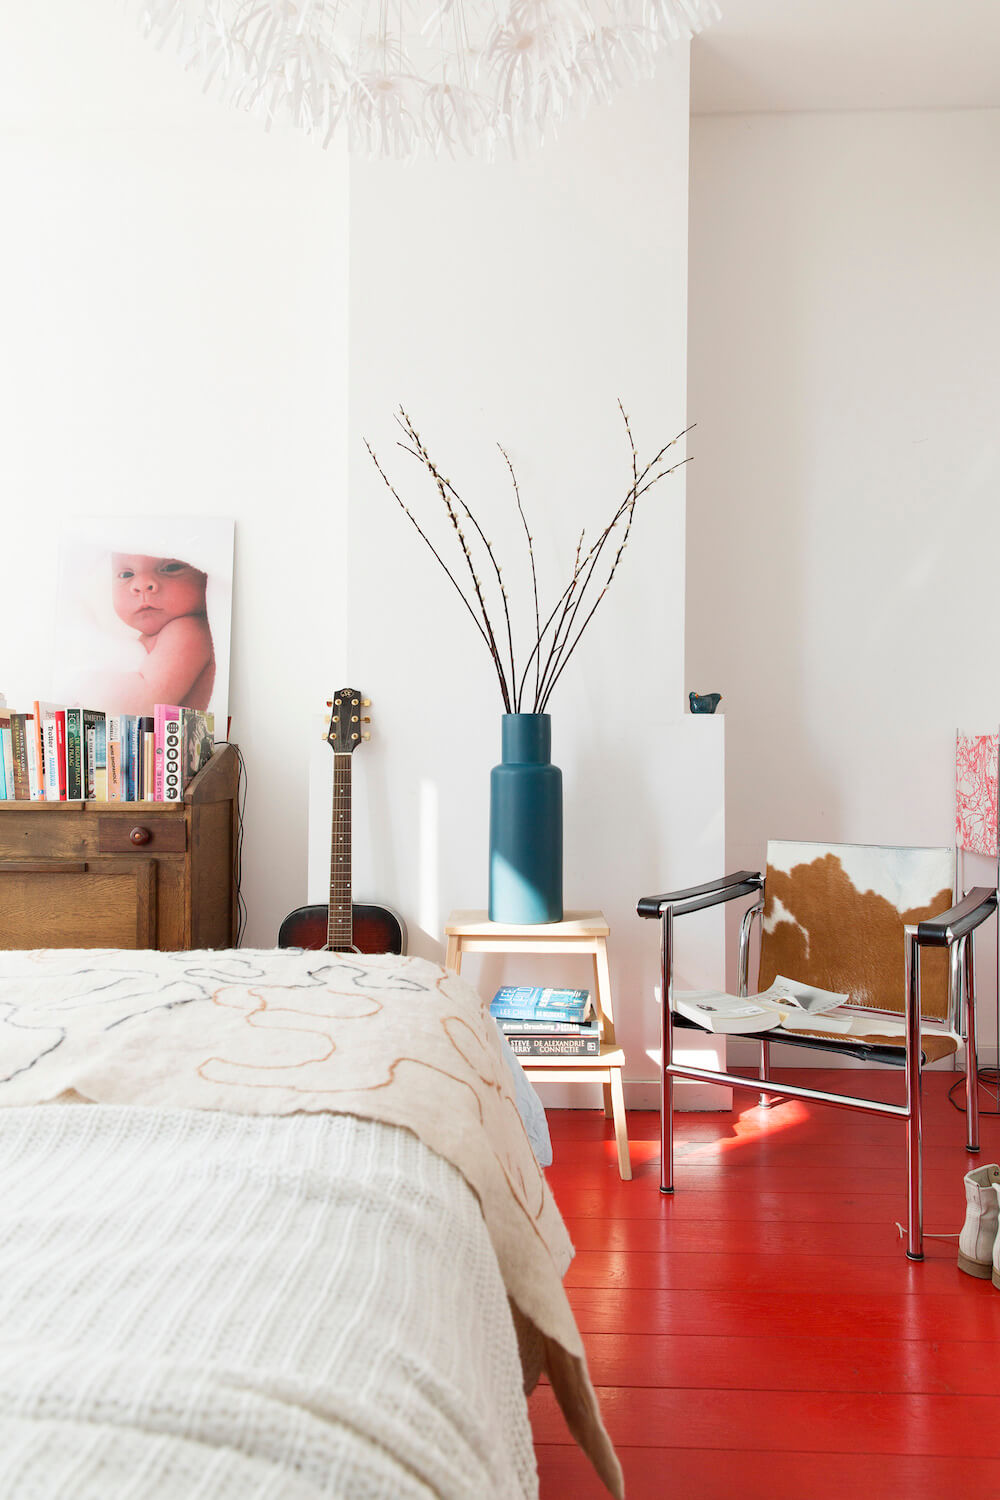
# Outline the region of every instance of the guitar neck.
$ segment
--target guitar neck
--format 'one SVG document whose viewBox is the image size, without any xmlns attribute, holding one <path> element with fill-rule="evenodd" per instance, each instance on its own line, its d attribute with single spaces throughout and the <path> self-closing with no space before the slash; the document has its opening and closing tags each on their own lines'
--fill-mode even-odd
<svg viewBox="0 0 1000 1500">
<path fill-rule="evenodd" d="M 351 811 L 352 805 L 351 754 L 334 753 L 334 763 L 329 911 L 328 920 L 328 948 L 333 951 L 350 951 L 353 947 L 351 849 Z"/>
</svg>

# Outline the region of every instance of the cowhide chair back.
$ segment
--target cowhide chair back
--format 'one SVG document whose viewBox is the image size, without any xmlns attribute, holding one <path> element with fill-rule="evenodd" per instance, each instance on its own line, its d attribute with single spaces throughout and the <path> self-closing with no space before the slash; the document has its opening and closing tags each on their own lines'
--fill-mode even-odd
<svg viewBox="0 0 1000 1500">
<path fill-rule="evenodd" d="M 904 927 L 944 912 L 953 904 L 954 852 L 951 848 L 904 848 L 781 841 L 768 843 L 758 987 L 765 990 L 778 975 L 850 995 L 850 1003 L 880 1011 L 903 1012 L 905 1007 L 905 966 Z M 923 952 L 921 963 L 921 1011 L 924 1018 L 949 1019 L 948 953 L 941 949 Z"/>
</svg>

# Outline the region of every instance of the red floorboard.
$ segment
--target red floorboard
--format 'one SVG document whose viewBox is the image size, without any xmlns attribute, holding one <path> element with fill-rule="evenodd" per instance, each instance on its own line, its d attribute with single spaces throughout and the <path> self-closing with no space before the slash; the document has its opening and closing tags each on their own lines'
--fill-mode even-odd
<svg viewBox="0 0 1000 1500">
<path fill-rule="evenodd" d="M 730 1290 L 735 1284 L 744 1289 L 773 1291 L 776 1283 L 796 1291 L 827 1293 L 843 1274 L 843 1258 L 832 1254 L 801 1255 L 791 1267 L 784 1255 L 755 1253 L 752 1259 L 733 1253 L 714 1253 L 578 1250 L 565 1279 L 567 1287 L 707 1289 Z M 895 1258 L 870 1256 L 858 1259 L 851 1277 L 852 1292 L 866 1295 L 934 1292 L 958 1294 L 967 1290 L 952 1254 L 946 1260 L 928 1259 L 919 1264 L 907 1262 L 902 1274 Z"/>
<path fill-rule="evenodd" d="M 618 1181 L 612 1127 L 598 1112 L 552 1111 L 549 1116 L 556 1160 L 547 1175 L 578 1253 L 566 1279 L 608 1430 L 624 1467 L 627 1500 L 841 1500 L 856 1493 L 866 1500 L 962 1500 L 1000 1496 L 1000 1292 L 957 1271 L 954 1240 L 928 1239 L 924 1264 L 907 1262 L 895 1222 L 905 1218 L 904 1131 L 897 1123 L 789 1100 L 765 1112 L 746 1094 L 733 1114 L 681 1115 L 678 1121 L 675 1195 L 659 1194 L 659 1121 L 653 1112 L 629 1115 L 635 1180 Z M 925 1075 L 925 1228 L 956 1235 L 964 1216 L 963 1176 L 970 1166 L 1000 1160 L 1000 1120 L 984 1116 L 980 1157 L 965 1152 L 964 1117 L 946 1101 L 952 1074 Z M 530 1399 L 543 1500 L 595 1500 L 605 1492 L 569 1433 L 547 1384 Z M 809 1076 L 818 1086 L 897 1099 L 899 1077 L 857 1072 Z"/>
<path fill-rule="evenodd" d="M 1000 1493 L 1000 1461 L 952 1457 L 896 1457 L 890 1465 L 856 1453 L 824 1453 L 820 1460 L 812 1453 L 650 1448 L 619 1448 L 627 1485 L 627 1500 L 856 1500 L 959 1500 L 963 1497 L 992 1500 Z M 543 1500 L 607 1500 L 607 1493 L 578 1449 L 538 1445 Z"/>
</svg>

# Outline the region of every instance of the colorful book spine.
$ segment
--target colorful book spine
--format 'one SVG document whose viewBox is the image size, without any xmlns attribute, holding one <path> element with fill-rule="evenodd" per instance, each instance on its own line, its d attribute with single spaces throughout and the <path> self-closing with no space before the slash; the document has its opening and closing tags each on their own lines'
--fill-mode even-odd
<svg viewBox="0 0 1000 1500">
<path fill-rule="evenodd" d="M 13 754 L 13 734 L 12 725 L 13 715 L 9 715 L 11 722 L 2 733 L 2 750 L 4 758 L 9 800 L 14 800 L 17 796 Z"/>
<path fill-rule="evenodd" d="M 203 711 L 183 708 L 181 712 L 183 784 L 185 788 L 211 757 L 214 749 L 213 735 L 214 729 L 214 716 Z"/>
<path fill-rule="evenodd" d="M 0 710 L 0 761 L 3 767 L 4 791 L 5 800 L 15 800 L 15 794 L 11 740 L 11 713 L 6 710 Z"/>
<path fill-rule="evenodd" d="M 131 716 L 123 713 L 120 717 L 122 800 L 127 801 L 135 800 L 132 788 L 131 730 Z"/>
<path fill-rule="evenodd" d="M 545 1008 L 577 1008 L 585 1004 L 590 998 L 590 990 L 561 988 L 522 986 L 503 986 L 495 992 L 492 1004 L 518 1004 L 528 1006 L 541 1006 Z"/>
<path fill-rule="evenodd" d="M 141 758 L 139 754 L 139 716 L 129 714 L 128 719 L 128 778 L 129 800 L 135 801 L 141 799 Z"/>
<path fill-rule="evenodd" d="M 562 1056 L 567 1057 L 600 1055 L 600 1042 L 598 1037 L 577 1037 L 567 1038 L 545 1037 L 515 1037 L 507 1037 L 512 1050 L 518 1057 L 545 1057 Z"/>
<path fill-rule="evenodd" d="M 553 1017 L 544 1019 L 520 1019 L 498 1018 L 497 1023 L 500 1030 L 509 1038 L 514 1035 L 563 1037 L 598 1035 L 598 1024 L 596 1018 L 579 1022 L 559 1020 Z"/>
<path fill-rule="evenodd" d="M 44 793 L 46 801 L 59 801 L 58 763 L 56 722 L 54 714 L 43 709 L 41 714 L 42 722 L 42 757 Z"/>
<path fill-rule="evenodd" d="M 121 716 L 116 714 L 107 714 L 107 756 L 108 778 L 108 801 L 123 801 L 122 749 L 121 730 Z"/>
<path fill-rule="evenodd" d="M 139 725 L 141 748 L 142 794 L 143 800 L 155 800 L 155 721 L 153 716 L 142 716 Z"/>
<path fill-rule="evenodd" d="M 36 732 L 35 714 L 25 714 L 25 733 L 27 752 L 27 766 L 31 801 L 45 801 L 45 791 L 42 778 L 43 772 L 41 741 Z"/>
<path fill-rule="evenodd" d="M 78 708 L 67 708 L 66 714 L 67 799 L 76 801 L 83 799 L 82 766 L 82 711 Z"/>
<path fill-rule="evenodd" d="M 11 716 L 11 740 L 14 775 L 15 799 L 21 801 L 31 800 L 28 764 L 28 754 L 26 724 L 26 717 L 24 713 L 14 712 Z"/>
<path fill-rule="evenodd" d="M 83 709 L 87 798 L 99 801 L 108 801 L 107 781 L 106 716 L 103 712 Z"/>
<path fill-rule="evenodd" d="M 93 724 L 85 721 L 83 729 L 83 784 L 84 800 L 94 800 L 96 796 L 96 786 L 95 769 L 96 751 L 95 730 Z"/>
<path fill-rule="evenodd" d="M 32 800 L 45 800 L 43 758 L 43 729 L 39 701 L 33 704 L 33 712 L 26 720 L 26 731 L 33 743 L 35 775 L 32 790 Z M 29 771 L 32 761 L 29 757 Z"/>
<path fill-rule="evenodd" d="M 67 746 L 66 739 L 66 710 L 60 708 L 55 711 L 55 728 L 57 768 L 58 800 L 67 801 L 68 787 Z"/>
<path fill-rule="evenodd" d="M 154 783 L 154 798 L 159 801 L 178 801 L 183 793 L 181 770 L 181 710 L 179 706 L 157 704 L 154 710 L 155 760 Z"/>
<path fill-rule="evenodd" d="M 573 1009 L 563 1008 L 548 1010 L 544 1007 L 534 1007 L 514 1005 L 504 1006 L 491 1007 L 491 1013 L 496 1021 L 502 1019 L 532 1021 L 544 1020 L 550 1017 L 560 1020 L 580 1023 L 586 1021 L 590 1014 L 590 1005 Z"/>
<path fill-rule="evenodd" d="M 12 743 L 12 720 L 13 716 L 8 710 L 0 715 L 0 752 L 3 756 L 5 773 L 7 800 L 14 800 L 16 796 Z"/>
<path fill-rule="evenodd" d="M 489 1010 L 495 1019 L 542 1020 L 550 1018 L 579 1022 L 585 1021 L 590 1013 L 591 1005 L 588 990 L 555 990 L 532 987 L 503 987 L 496 992 Z"/>
</svg>

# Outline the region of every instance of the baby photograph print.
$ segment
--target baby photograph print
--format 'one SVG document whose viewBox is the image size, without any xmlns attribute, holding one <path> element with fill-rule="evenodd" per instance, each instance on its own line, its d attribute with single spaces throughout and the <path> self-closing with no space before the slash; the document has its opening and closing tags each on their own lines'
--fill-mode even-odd
<svg viewBox="0 0 1000 1500">
<path fill-rule="evenodd" d="M 118 713 L 151 716 L 157 703 L 213 712 L 217 739 L 225 738 L 227 727 L 234 527 L 232 519 L 196 517 L 123 517 L 75 518 L 65 524 L 60 537 L 58 611 L 52 682 L 53 699 L 63 704 L 108 709 Z"/>
</svg>

